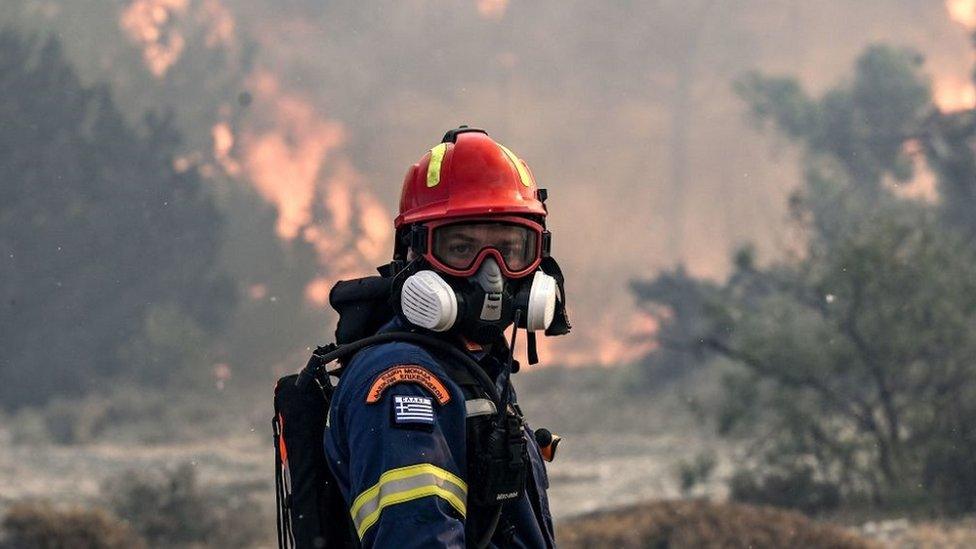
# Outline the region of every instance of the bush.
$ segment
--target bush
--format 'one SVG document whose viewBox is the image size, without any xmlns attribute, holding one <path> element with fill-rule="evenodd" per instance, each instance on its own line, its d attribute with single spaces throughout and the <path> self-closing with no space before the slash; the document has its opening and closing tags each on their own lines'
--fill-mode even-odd
<svg viewBox="0 0 976 549">
<path fill-rule="evenodd" d="M 127 474 L 107 482 L 102 488 L 111 509 L 119 516 L 124 518 L 154 547 L 185 547 L 200 544 L 217 548 L 224 547 L 231 548 L 250 547 L 267 540 L 268 525 L 258 510 L 259 506 L 248 494 L 237 494 L 205 489 L 198 484 L 195 468 L 188 464 L 184 464 L 172 471 L 156 474 Z"/>
<path fill-rule="evenodd" d="M 600 512 L 560 523 L 557 530 L 559 546 L 564 549 L 581 549 L 611 547 L 622 549 L 701 547 L 748 548 L 757 549 L 791 547 L 843 549 L 858 549 L 872 547 L 868 542 L 838 527 L 818 523 L 796 513 L 768 508 L 737 504 L 719 504 L 702 501 L 665 501 L 643 504 L 618 510 Z"/>
<path fill-rule="evenodd" d="M 836 509 L 840 505 L 841 495 L 839 488 L 834 484 L 815 479 L 811 468 L 801 467 L 786 472 L 770 473 L 760 477 L 748 471 L 738 471 L 730 481 L 730 496 L 734 501 L 799 510 L 808 514 L 812 514 Z"/>
<path fill-rule="evenodd" d="M 0 537 L 0 549 L 140 549 L 146 547 L 145 541 L 138 537 L 127 525 L 102 509 L 59 509 L 46 502 L 17 503 L 10 508 L 2 523 L 2 533 Z"/>
<path fill-rule="evenodd" d="M 693 492 L 695 488 L 708 482 L 712 476 L 717 463 L 714 454 L 708 453 L 701 453 L 691 461 L 683 460 L 679 462 L 676 469 L 676 473 L 682 492 L 686 497 Z"/>
<path fill-rule="evenodd" d="M 9 423 L 14 442 L 28 443 L 84 444 L 107 440 L 147 443 L 171 442 L 175 440 L 197 439 L 223 432 L 221 419 L 233 416 L 237 411 L 230 396 L 203 388 L 174 395 L 155 390 L 147 390 L 131 386 L 115 387 L 110 394 L 91 394 L 83 398 L 72 399 L 56 398 L 44 406 L 23 408 L 15 413 Z"/>
</svg>

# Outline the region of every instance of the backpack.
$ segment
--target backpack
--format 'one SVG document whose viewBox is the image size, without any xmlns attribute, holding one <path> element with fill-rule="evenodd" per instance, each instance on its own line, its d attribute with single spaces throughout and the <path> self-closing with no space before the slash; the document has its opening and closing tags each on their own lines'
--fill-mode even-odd
<svg viewBox="0 0 976 549">
<path fill-rule="evenodd" d="M 491 400 L 488 413 L 470 416 L 467 421 L 469 477 L 480 480 L 469 487 L 469 504 L 480 511 L 470 514 L 465 526 L 469 546 L 484 547 L 489 543 L 499 520 L 503 502 L 521 497 L 527 475 L 528 455 L 522 432 L 522 419 L 517 407 L 500 407 L 502 401 L 495 384 L 473 359 L 449 343 L 427 334 L 410 331 L 375 333 L 395 316 L 388 302 L 391 280 L 383 275 L 339 282 L 330 293 L 330 303 L 340 314 L 335 343 L 316 348 L 302 372 L 281 377 L 275 386 L 273 428 L 275 451 L 275 476 L 278 544 L 280 549 L 326 549 L 359 547 L 359 541 L 346 503 L 328 466 L 324 451 L 325 424 L 334 388 L 332 380 L 339 377 L 353 355 L 365 347 L 393 341 L 412 342 L 442 358 L 448 375 L 462 390 L 466 400 Z M 339 365 L 330 369 L 327 365 L 337 361 Z"/>
</svg>

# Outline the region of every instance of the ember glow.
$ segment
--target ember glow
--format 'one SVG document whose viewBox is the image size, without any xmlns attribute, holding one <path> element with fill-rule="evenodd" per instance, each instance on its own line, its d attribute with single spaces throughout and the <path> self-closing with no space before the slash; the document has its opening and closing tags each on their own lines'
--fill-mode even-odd
<svg viewBox="0 0 976 549">
<path fill-rule="evenodd" d="M 970 79 L 960 76 L 945 78 L 936 79 L 933 92 L 933 98 L 936 104 L 944 111 L 951 112 L 976 108 L 976 84 Z M 946 0 L 945 5 L 951 20 L 971 31 L 976 31 L 976 0 Z"/>
<path fill-rule="evenodd" d="M 211 127 L 212 163 L 203 163 L 203 174 L 216 169 L 231 177 L 248 181 L 262 197 L 277 208 L 276 234 L 284 241 L 300 239 L 311 244 L 318 254 L 323 274 L 306 287 L 306 298 L 316 306 L 327 303 L 328 289 L 336 280 L 358 276 L 382 262 L 390 251 L 391 216 L 369 190 L 341 149 L 347 135 L 343 125 L 324 117 L 311 98 L 283 86 L 278 75 L 271 71 L 258 68 L 248 77 L 247 84 L 254 101 L 249 116 L 237 123 L 222 120 Z M 238 48 L 237 24 L 233 15 L 219 0 L 135 0 L 122 9 L 119 22 L 127 37 L 141 50 L 146 67 L 155 77 L 163 79 L 184 53 L 187 35 L 202 36 L 205 47 Z"/>
<path fill-rule="evenodd" d="M 947 112 L 951 112 L 976 108 L 976 87 L 973 82 L 961 77 L 937 78 L 933 90 L 933 100 L 940 109 Z"/>
<path fill-rule="evenodd" d="M 571 336 L 560 338 L 539 337 L 537 341 L 541 363 L 575 367 L 596 366 L 614 366 L 631 363 L 638 360 L 656 347 L 654 336 L 658 326 L 657 320 L 639 311 L 625 316 L 616 311 L 607 311 L 599 318 L 580 320 L 569 311 L 574 328 Z M 520 344 L 516 350 L 519 361 L 527 364 L 523 349 Z"/>
<path fill-rule="evenodd" d="M 183 55 L 187 46 L 187 30 L 191 28 L 202 30 L 206 47 L 230 46 L 236 44 L 235 32 L 236 24 L 232 13 L 218 0 L 133 0 L 120 13 L 119 24 L 124 33 L 142 52 L 143 61 L 150 73 L 159 78 L 164 77 L 170 69 Z"/>
<path fill-rule="evenodd" d="M 277 233 L 281 238 L 289 240 L 295 238 L 302 227 L 312 222 L 312 207 L 319 175 L 328 157 L 343 141 L 343 129 L 341 125 L 320 119 L 307 101 L 281 90 L 276 78 L 271 73 L 263 72 L 252 77 L 252 88 L 255 92 L 255 110 L 270 115 L 271 122 L 246 132 L 242 140 L 243 165 L 259 193 L 267 200 L 278 207 Z"/>
<path fill-rule="evenodd" d="M 494 20 L 501 20 L 504 16 L 508 6 L 508 0 L 477 0 L 477 9 L 479 14 L 482 18 Z"/>
<path fill-rule="evenodd" d="M 947 9 L 952 20 L 962 25 L 971 30 L 976 30 L 976 0 L 945 0 L 946 9 Z"/>
<path fill-rule="evenodd" d="M 122 10 L 120 17 L 120 26 L 130 39 L 142 49 L 143 59 L 149 71 L 156 77 L 163 77 L 169 69 L 182 55 L 186 41 L 176 25 L 176 19 L 187 12 L 188 0 L 136 0 Z"/>
<path fill-rule="evenodd" d="M 391 249 L 391 216 L 371 193 L 358 173 L 341 151 L 347 133 L 342 124 L 322 117 L 309 99 L 283 89 L 276 77 L 268 72 L 259 72 L 252 79 L 255 100 L 254 109 L 267 119 L 241 131 L 241 161 L 248 178 L 262 197 L 278 208 L 276 232 L 284 240 L 302 239 L 313 245 L 326 272 L 306 287 L 306 298 L 317 306 L 327 303 L 328 287 L 337 280 L 359 276 L 381 262 Z"/>
<path fill-rule="evenodd" d="M 332 117 L 328 95 L 304 85 L 302 75 L 289 60 L 304 58 L 309 40 L 316 40 L 320 30 L 304 19 L 263 15 L 260 24 L 248 25 L 243 11 L 230 0 L 129 0 L 120 11 L 119 24 L 128 39 L 141 53 L 146 69 L 160 81 L 173 77 L 175 64 L 203 49 L 219 48 L 240 53 L 247 42 L 258 44 L 262 54 L 243 80 L 248 101 L 240 103 L 230 99 L 209 126 L 210 149 L 180 157 L 186 167 L 199 166 L 203 175 L 222 175 L 253 188 L 259 196 L 277 209 L 275 233 L 284 242 L 310 243 L 320 264 L 319 275 L 304 287 L 304 298 L 312 307 L 326 307 L 331 286 L 338 280 L 355 278 L 374 273 L 375 267 L 389 260 L 392 248 L 392 215 L 372 188 L 395 189 L 400 181 L 367 182 L 353 159 L 348 143 L 354 143 L 357 130 Z M 539 338 L 540 350 L 544 362 L 571 365 L 612 365 L 635 361 L 653 347 L 653 324 L 632 307 L 615 307 L 601 312 L 582 310 L 571 338 Z M 502 21 L 508 14 L 509 0 L 475 0 L 476 14 L 485 21 Z M 251 300 L 274 299 L 265 284 L 254 284 L 245 291 Z M 514 52 L 498 52 L 496 63 L 509 71 L 519 62 Z M 417 143 L 418 153 L 429 143 Z M 238 90 L 232 90 L 227 96 L 237 96 Z"/>
</svg>

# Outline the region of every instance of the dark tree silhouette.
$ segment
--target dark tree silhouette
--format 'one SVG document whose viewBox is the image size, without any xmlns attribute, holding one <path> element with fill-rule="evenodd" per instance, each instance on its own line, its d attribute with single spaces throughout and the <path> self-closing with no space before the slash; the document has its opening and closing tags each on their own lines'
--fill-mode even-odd
<svg viewBox="0 0 976 549">
<path fill-rule="evenodd" d="M 173 168 L 179 138 L 167 116 L 146 116 L 144 127 L 137 130 L 126 124 L 105 88 L 83 86 L 53 38 L 43 44 L 8 31 L 0 33 L 0 252 L 0 400 L 6 407 L 39 402 L 56 393 L 82 392 L 113 377 L 113 381 L 166 380 L 181 367 L 179 353 L 153 358 L 152 337 L 139 338 L 152 311 L 165 311 L 169 328 L 191 325 L 204 334 L 218 328 L 234 301 L 233 288 L 215 268 L 221 218 L 195 170 Z M 146 347 L 122 349 L 135 340 Z"/>
</svg>

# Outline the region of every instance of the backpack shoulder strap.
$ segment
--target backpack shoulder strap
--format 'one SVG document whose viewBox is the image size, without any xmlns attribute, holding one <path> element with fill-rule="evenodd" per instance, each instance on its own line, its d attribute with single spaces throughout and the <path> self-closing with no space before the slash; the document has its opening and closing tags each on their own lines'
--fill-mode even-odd
<svg viewBox="0 0 976 549">
<path fill-rule="evenodd" d="M 476 361 L 456 347 L 438 338 L 425 334 L 403 331 L 395 331 L 376 334 L 344 345 L 330 344 L 324 347 L 318 347 L 312 354 L 308 362 L 296 379 L 296 385 L 303 386 L 315 379 L 331 397 L 332 387 L 327 378 L 331 375 L 340 377 L 346 365 L 331 371 L 325 371 L 328 364 L 341 358 L 347 358 L 368 346 L 397 341 L 413 343 L 438 352 L 454 360 L 444 361 L 449 364 L 460 364 L 461 368 L 448 368 L 457 372 L 449 373 L 461 386 L 468 385 L 473 381 L 486 393 L 491 401 L 497 406 L 500 401 L 500 396 L 494 383 Z"/>
</svg>

